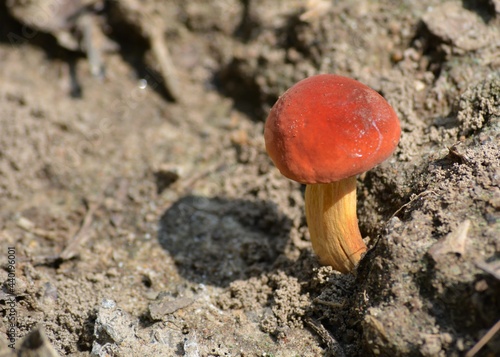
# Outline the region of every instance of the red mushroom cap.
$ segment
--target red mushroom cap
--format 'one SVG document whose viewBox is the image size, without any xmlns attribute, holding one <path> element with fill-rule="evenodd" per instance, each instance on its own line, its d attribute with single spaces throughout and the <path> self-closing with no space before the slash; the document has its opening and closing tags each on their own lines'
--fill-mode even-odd
<svg viewBox="0 0 500 357">
<path fill-rule="evenodd" d="M 267 151 L 274 163 L 284 176 L 296 181 L 307 184 L 335 182 L 367 171 L 390 156 L 398 144 L 401 130 L 399 121 L 394 110 L 382 96 L 367 86 L 355 80 L 337 75 L 323 74 L 307 78 L 295 84 L 280 97 L 271 110 L 266 122 L 264 135 Z"/>
</svg>

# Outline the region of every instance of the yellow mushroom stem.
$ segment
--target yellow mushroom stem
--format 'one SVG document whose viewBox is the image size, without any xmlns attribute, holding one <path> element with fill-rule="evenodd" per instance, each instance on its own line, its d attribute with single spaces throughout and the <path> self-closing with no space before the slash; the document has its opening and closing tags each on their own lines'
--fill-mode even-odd
<svg viewBox="0 0 500 357">
<path fill-rule="evenodd" d="M 359 230 L 356 209 L 356 177 L 354 176 L 339 181 L 327 184 L 308 184 L 305 193 L 305 206 L 307 222 L 309 228 L 313 249 L 318 256 L 321 264 L 330 266 L 343 273 L 348 273 L 356 267 L 367 248 L 363 241 Z"/>
</svg>

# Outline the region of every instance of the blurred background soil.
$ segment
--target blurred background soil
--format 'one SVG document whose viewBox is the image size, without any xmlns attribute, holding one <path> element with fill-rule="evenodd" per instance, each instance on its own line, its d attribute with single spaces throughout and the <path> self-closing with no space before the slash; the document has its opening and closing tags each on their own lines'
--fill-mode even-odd
<svg viewBox="0 0 500 357">
<path fill-rule="evenodd" d="M 188 1 L 8 0 L 0 2 L 0 284 L 0 355 L 8 355 L 8 294 L 7 249 L 16 247 L 16 350 L 38 356 L 394 356 L 463 356 L 500 320 L 500 1 L 288 0 L 192 0 Z M 370 249 L 354 275 L 343 275 L 318 264 L 310 245 L 304 214 L 303 187 L 282 177 L 264 152 L 263 127 L 267 112 L 280 94 L 295 82 L 316 73 L 334 73 L 355 78 L 377 90 L 393 105 L 401 120 L 403 138 L 391 159 L 358 178 L 358 214 L 361 231 Z M 500 355 L 500 338 L 489 338 L 477 356 Z"/>
</svg>

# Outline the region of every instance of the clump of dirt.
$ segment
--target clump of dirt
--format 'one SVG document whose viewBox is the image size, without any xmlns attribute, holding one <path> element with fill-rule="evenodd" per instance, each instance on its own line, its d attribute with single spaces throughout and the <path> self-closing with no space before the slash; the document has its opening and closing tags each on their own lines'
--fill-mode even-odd
<svg viewBox="0 0 500 357">
<path fill-rule="evenodd" d="M 0 250 L 16 247 L 15 328 L 18 348 L 39 355 L 54 353 L 49 344 L 61 355 L 276 356 L 368 356 L 459 356 L 469 350 L 500 317 L 498 260 L 500 248 L 500 109 L 499 15 L 496 1 L 422 1 L 397 4 L 391 1 L 279 1 L 269 0 L 167 1 L 90 1 L 73 17 L 58 13 L 72 28 L 44 26 L 11 9 L 26 4 L 14 1 L 0 4 L 0 106 Z M 304 214 L 303 186 L 282 177 L 266 155 L 262 133 L 266 113 L 279 95 L 296 81 L 324 71 L 354 77 L 383 94 L 399 114 L 402 128 L 401 142 L 392 158 L 358 178 L 358 218 L 370 249 L 354 274 L 344 275 L 319 265 L 311 249 Z M 95 76 L 90 47 L 71 48 L 63 36 L 76 41 L 87 26 L 73 21 L 81 16 L 90 20 L 99 40 L 105 77 Z M 0 273 L 0 354 L 8 349 L 8 271 L 4 253 Z M 484 346 L 482 355 L 499 354 L 497 337 Z M 40 1 L 38 11 L 49 3 Z"/>
</svg>

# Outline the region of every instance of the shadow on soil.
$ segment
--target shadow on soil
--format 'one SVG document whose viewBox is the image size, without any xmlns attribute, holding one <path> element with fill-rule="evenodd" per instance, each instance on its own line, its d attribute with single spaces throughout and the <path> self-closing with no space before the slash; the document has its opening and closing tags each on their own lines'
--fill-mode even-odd
<svg viewBox="0 0 500 357">
<path fill-rule="evenodd" d="M 427 308 L 431 311 L 441 329 L 457 335 L 474 335 L 479 331 L 490 328 L 498 319 L 498 313 L 500 306 L 500 302 L 498 298 L 500 291 L 500 282 L 486 274 L 478 274 L 473 285 L 469 282 L 457 282 L 450 284 L 440 278 L 439 268 L 429 257 L 427 269 L 415 275 L 415 283 L 419 288 L 420 294 L 424 301 L 428 302 Z M 448 262 L 442 264 L 448 266 L 460 266 L 459 257 L 450 257 Z M 456 311 L 464 311 L 457 315 Z"/>
<path fill-rule="evenodd" d="M 245 279 L 271 271 L 282 254 L 287 241 L 292 221 L 280 212 L 274 203 L 265 201 L 231 200 L 217 197 L 211 198 L 196 196 L 186 196 L 179 200 L 165 212 L 160 220 L 158 238 L 161 245 L 173 257 L 181 275 L 185 278 L 193 282 L 225 287 L 234 280 Z"/>
</svg>

